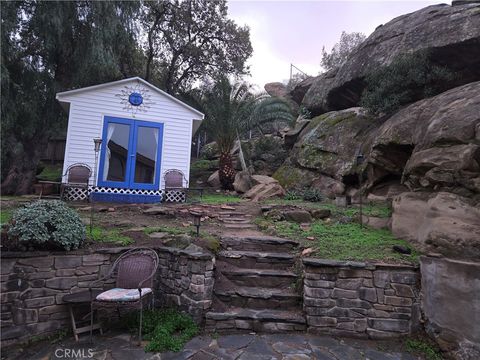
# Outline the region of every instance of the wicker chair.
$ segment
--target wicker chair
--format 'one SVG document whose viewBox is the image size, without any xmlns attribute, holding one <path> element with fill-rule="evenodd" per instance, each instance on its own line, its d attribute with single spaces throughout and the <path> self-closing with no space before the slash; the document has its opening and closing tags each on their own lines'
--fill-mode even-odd
<svg viewBox="0 0 480 360">
<path fill-rule="evenodd" d="M 63 199 L 65 190 L 70 188 L 85 189 L 88 191 L 89 180 L 92 173 L 91 169 L 88 165 L 80 163 L 76 163 L 69 166 L 64 174 L 67 178 L 67 182 L 61 185 L 60 194 L 60 199 L 64 200 Z"/>
<path fill-rule="evenodd" d="M 165 190 L 174 189 L 180 189 L 187 188 L 188 186 L 188 181 L 185 176 L 183 172 L 177 169 L 169 169 L 171 170 L 167 170 L 164 174 L 164 178 Z"/>
<path fill-rule="evenodd" d="M 91 302 L 91 310 L 90 317 L 91 325 L 93 325 L 94 311 L 100 309 L 116 309 L 120 315 L 119 307 L 135 308 L 140 310 L 139 331 L 139 344 L 141 343 L 142 337 L 142 326 L 144 302 L 153 304 L 153 279 L 158 267 L 159 261 L 158 255 L 153 249 L 147 248 L 133 248 L 121 255 L 113 264 L 108 274 L 101 278 L 92 282 L 89 287 Z M 101 293 L 94 298 L 93 295 L 93 289 L 96 284 L 115 277 L 116 277 L 116 287 Z M 90 340 L 92 340 L 92 330 L 90 330 Z"/>
</svg>

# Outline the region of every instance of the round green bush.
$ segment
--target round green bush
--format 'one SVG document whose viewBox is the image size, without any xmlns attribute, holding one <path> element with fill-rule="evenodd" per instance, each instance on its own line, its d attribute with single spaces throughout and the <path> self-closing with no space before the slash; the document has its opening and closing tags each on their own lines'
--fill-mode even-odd
<svg viewBox="0 0 480 360">
<path fill-rule="evenodd" d="M 20 247 L 26 249 L 57 250 L 59 249 L 70 250 L 79 248 L 85 239 L 85 227 L 76 211 L 70 208 L 63 201 L 52 201 L 40 200 L 30 204 L 25 207 L 18 210 L 13 214 L 12 223 L 8 231 L 8 236 L 14 240 Z"/>
</svg>

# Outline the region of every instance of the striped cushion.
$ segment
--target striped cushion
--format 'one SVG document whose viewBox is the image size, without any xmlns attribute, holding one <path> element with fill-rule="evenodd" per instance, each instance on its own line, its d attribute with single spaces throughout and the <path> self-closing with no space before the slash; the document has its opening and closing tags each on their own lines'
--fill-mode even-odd
<svg viewBox="0 0 480 360">
<path fill-rule="evenodd" d="M 125 301 L 135 301 L 140 299 L 140 294 L 138 289 L 132 289 L 114 288 L 107 291 L 100 293 L 96 298 L 96 300 L 101 301 L 110 301 L 114 302 Z M 142 296 L 152 292 L 151 288 L 142 288 Z"/>
</svg>

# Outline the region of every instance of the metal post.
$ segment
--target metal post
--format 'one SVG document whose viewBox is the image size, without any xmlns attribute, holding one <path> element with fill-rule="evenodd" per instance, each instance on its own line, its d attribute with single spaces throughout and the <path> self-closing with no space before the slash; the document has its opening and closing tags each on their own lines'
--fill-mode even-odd
<svg viewBox="0 0 480 360">
<path fill-rule="evenodd" d="M 92 191 L 90 194 L 90 207 L 91 211 L 90 216 L 90 235 L 92 235 L 93 231 L 93 223 L 94 209 L 93 192 L 93 188 L 95 185 L 97 174 L 98 154 L 100 150 L 100 146 L 102 142 L 102 139 L 98 138 L 93 139 L 94 143 L 95 159 L 94 174 L 92 187 Z M 88 192 L 88 183 L 87 185 L 87 194 Z"/>
<path fill-rule="evenodd" d="M 359 201 L 360 209 L 360 225 L 362 229 L 363 227 L 363 208 L 362 189 L 362 172 L 360 168 L 364 161 L 364 155 L 362 154 L 358 154 L 356 160 L 358 174 L 359 180 L 359 190 L 358 192 L 360 197 Z"/>
</svg>

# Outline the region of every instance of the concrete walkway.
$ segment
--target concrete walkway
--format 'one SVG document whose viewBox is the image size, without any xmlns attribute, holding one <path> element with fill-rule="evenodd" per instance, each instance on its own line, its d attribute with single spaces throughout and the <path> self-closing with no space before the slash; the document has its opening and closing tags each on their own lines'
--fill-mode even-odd
<svg viewBox="0 0 480 360">
<path fill-rule="evenodd" d="M 325 360 L 359 360 L 363 359 L 378 360 L 411 360 L 420 358 L 401 351 L 400 344 L 393 342 L 366 341 L 299 334 L 238 335 L 227 335 L 214 338 L 207 336 L 200 336 L 193 339 L 186 345 L 183 351 L 176 353 L 145 353 L 143 349 L 130 343 L 130 336 L 126 334 L 111 334 L 102 336 L 96 335 L 94 344 L 90 344 L 87 337 L 77 343 L 70 338 L 54 344 L 45 343 L 4 352 L 1 358 L 11 360 L 46 359 L 65 359 L 126 360 L 234 360 L 306 360 L 310 359 Z"/>
</svg>

